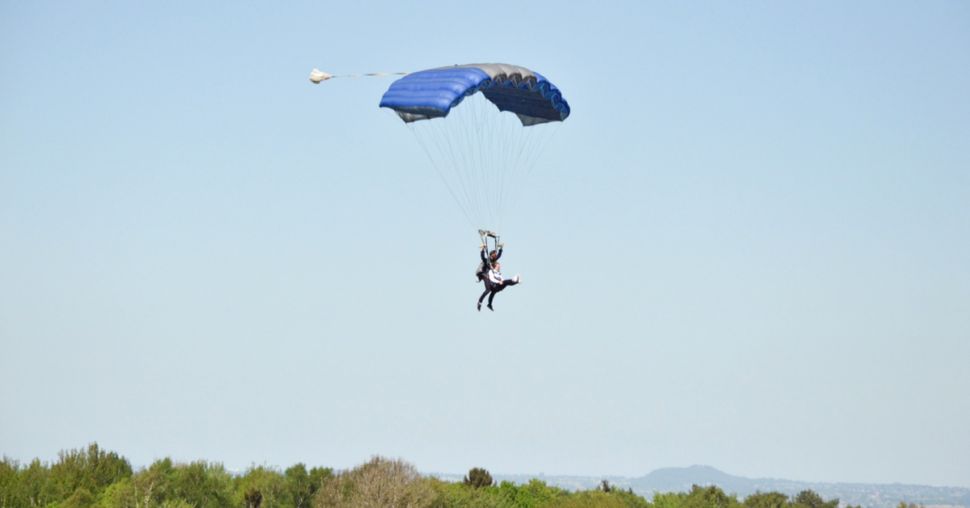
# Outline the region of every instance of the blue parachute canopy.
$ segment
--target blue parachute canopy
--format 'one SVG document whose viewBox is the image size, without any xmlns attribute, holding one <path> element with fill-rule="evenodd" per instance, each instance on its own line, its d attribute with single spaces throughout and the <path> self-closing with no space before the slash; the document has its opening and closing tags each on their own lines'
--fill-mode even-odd
<svg viewBox="0 0 970 508">
<path fill-rule="evenodd" d="M 524 126 L 564 120 L 571 114 L 569 106 L 556 86 L 537 73 L 523 67 L 505 64 L 468 64 L 425 70 L 409 74 L 393 83 L 381 98 L 380 107 L 392 108 L 405 122 L 409 122 L 445 116 L 466 97 L 479 91 L 500 110 L 515 113 Z"/>
</svg>

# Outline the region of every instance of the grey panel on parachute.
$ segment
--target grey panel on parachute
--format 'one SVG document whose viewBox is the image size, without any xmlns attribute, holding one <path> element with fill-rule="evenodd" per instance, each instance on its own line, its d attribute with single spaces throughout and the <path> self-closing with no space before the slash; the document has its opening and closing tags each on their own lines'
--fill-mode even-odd
<svg viewBox="0 0 970 508">
<path fill-rule="evenodd" d="M 547 122 L 564 120 L 570 113 L 570 107 L 556 87 L 542 76 L 524 67 L 506 64 L 470 64 L 436 68 L 410 74 L 394 82 L 384 94 L 379 106 L 394 109 L 405 123 L 445 116 L 466 97 L 479 91 L 500 110 L 515 113 L 523 125 L 528 126 Z"/>
</svg>

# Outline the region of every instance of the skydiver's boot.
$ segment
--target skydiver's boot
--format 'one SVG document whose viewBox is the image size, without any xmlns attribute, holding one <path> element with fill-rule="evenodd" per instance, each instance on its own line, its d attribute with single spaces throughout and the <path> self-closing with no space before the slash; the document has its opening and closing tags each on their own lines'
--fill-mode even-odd
<svg viewBox="0 0 970 508">
<path fill-rule="evenodd" d="M 480 312 L 482 305 L 483 304 L 479 301 L 477 304 L 477 310 Z"/>
<path fill-rule="evenodd" d="M 494 311 L 494 308 L 493 308 L 491 303 L 490 302 L 487 306 L 488 309 L 492 311 Z"/>
</svg>

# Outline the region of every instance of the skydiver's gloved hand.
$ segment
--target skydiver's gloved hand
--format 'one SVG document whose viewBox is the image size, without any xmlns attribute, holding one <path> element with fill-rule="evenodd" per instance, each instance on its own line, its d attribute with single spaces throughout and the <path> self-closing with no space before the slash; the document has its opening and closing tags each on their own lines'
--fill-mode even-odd
<svg viewBox="0 0 970 508">
<path fill-rule="evenodd" d="M 485 244 L 481 244 L 480 246 L 480 250 L 484 250 L 486 249 L 486 245 Z"/>
<path fill-rule="evenodd" d="M 498 247 L 499 250 L 504 249 L 504 243 L 499 243 L 497 247 Z"/>
</svg>

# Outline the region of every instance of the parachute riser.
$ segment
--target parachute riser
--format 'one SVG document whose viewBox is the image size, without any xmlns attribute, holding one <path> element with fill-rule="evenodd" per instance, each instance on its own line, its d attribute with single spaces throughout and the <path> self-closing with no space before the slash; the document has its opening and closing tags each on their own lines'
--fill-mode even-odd
<svg viewBox="0 0 970 508">
<path fill-rule="evenodd" d="M 479 229 L 479 233 L 482 243 L 485 247 L 485 255 L 486 265 L 489 270 L 493 269 L 490 253 L 498 250 L 500 242 L 500 238 L 498 234 L 489 230 L 485 230 Z M 493 242 L 492 248 L 489 248 L 488 241 L 490 237 Z"/>
</svg>

